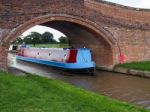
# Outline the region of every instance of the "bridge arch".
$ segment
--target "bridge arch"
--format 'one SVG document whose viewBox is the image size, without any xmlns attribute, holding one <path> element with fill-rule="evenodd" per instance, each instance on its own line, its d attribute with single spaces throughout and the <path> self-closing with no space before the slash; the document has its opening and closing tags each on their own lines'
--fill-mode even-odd
<svg viewBox="0 0 150 112">
<path fill-rule="evenodd" d="M 4 42 L 10 42 L 12 40 L 18 38 L 16 37 L 20 35 L 28 29 L 36 25 L 42 24 L 47 22 L 54 21 L 64 21 L 78 24 L 85 27 L 90 29 L 97 33 L 98 34 L 102 36 L 102 38 L 103 38 L 108 42 L 111 47 L 113 47 L 116 43 L 116 39 L 112 37 L 112 36 L 109 31 L 104 28 L 106 27 L 104 27 L 99 24 L 93 23 L 95 22 L 89 21 L 87 18 L 86 20 L 80 17 L 69 15 L 63 14 L 65 15 L 61 14 L 49 14 L 49 15 L 37 17 L 26 22 L 20 25 L 16 28 L 14 28 L 4 40 Z"/>
<path fill-rule="evenodd" d="M 112 36 L 110 32 L 105 29 L 106 28 L 93 22 L 88 20 L 83 19 L 79 17 L 70 15 L 62 15 L 56 14 L 54 15 L 52 14 L 44 16 L 38 17 L 37 17 L 26 22 L 20 25 L 16 28 L 11 31 L 5 39 L 4 37 L 3 43 L 9 43 L 14 40 L 20 35 L 28 29 L 36 25 L 43 24 L 41 25 L 48 26 L 45 24 L 50 23 L 55 23 L 59 22 L 68 23 L 75 26 L 79 29 L 84 30 L 84 33 L 88 33 L 89 35 L 93 35 L 94 38 L 87 40 L 86 39 L 87 43 L 83 42 L 85 41 L 79 38 L 76 38 L 77 41 L 78 39 L 79 44 L 83 44 L 92 49 L 93 53 L 94 60 L 96 61 L 97 67 L 107 67 L 112 65 L 114 64 L 113 50 L 115 46 L 116 48 L 116 39 Z M 96 43 L 91 43 L 94 45 L 90 45 L 88 44 L 92 41 Z M 88 36 L 86 35 L 80 34 L 82 35 L 80 36 Z M 73 40 L 72 44 L 73 42 L 74 44 L 74 39 Z M 58 29 L 56 28 L 56 30 L 60 30 Z M 75 43 L 76 45 L 77 43 L 77 42 Z M 62 32 L 64 33 L 63 30 Z M 93 36 L 89 37 L 90 38 Z M 50 26 L 51 28 L 51 25 Z"/>
</svg>

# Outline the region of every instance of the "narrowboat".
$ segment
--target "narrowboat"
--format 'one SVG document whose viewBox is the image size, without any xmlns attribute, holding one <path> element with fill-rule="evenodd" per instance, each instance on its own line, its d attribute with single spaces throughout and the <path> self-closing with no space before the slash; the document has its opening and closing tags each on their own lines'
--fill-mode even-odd
<svg viewBox="0 0 150 112">
<path fill-rule="evenodd" d="M 91 50 L 87 48 L 79 48 L 75 49 L 69 48 L 25 48 L 23 47 L 18 50 L 18 55 L 17 53 L 16 59 L 31 62 L 46 65 L 58 68 L 60 68 L 71 71 L 83 71 L 91 73 L 94 73 L 95 67 L 95 63 L 92 59 Z"/>
</svg>

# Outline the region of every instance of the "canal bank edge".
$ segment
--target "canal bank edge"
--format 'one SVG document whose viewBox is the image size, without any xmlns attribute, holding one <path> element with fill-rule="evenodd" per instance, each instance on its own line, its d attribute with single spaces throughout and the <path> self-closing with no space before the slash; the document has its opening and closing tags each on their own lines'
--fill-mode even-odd
<svg viewBox="0 0 150 112">
<path fill-rule="evenodd" d="M 113 69 L 109 69 L 105 67 L 97 67 L 96 70 L 99 70 L 111 72 L 120 73 L 128 75 L 138 76 L 141 77 L 150 78 L 150 72 L 149 71 L 145 71 L 132 69 L 120 67 L 115 66 Z"/>
<path fill-rule="evenodd" d="M 145 71 L 132 69 L 120 67 L 114 67 L 113 71 L 119 73 L 127 74 L 130 75 L 143 77 L 150 78 L 150 72 L 149 71 Z"/>
<path fill-rule="evenodd" d="M 113 69 L 109 69 L 104 67 L 100 67 L 102 68 L 97 68 L 95 69 L 100 70 L 110 72 L 120 73 L 128 75 L 138 76 L 148 78 L 150 78 L 150 72 L 146 71 L 144 71 L 132 69 L 120 67 L 114 67 Z M 35 74 L 22 69 L 14 67 L 10 67 L 9 70 L 10 68 L 15 69 L 22 72 L 26 74 Z"/>
<path fill-rule="evenodd" d="M 8 108 L 4 108 L 6 107 L 5 105 L 1 105 L 1 112 L 7 111 L 11 112 L 13 108 L 14 111 L 17 112 L 24 109 L 25 107 L 27 111 L 32 109 L 34 111 L 40 111 L 45 110 L 50 111 L 50 110 L 59 112 L 62 111 L 71 111 L 69 110 L 84 112 L 88 111 L 93 112 L 99 112 L 103 111 L 110 112 L 114 111 L 115 112 L 149 112 L 149 110 L 147 110 L 141 107 L 134 106 L 124 102 L 122 102 L 105 97 L 89 91 L 87 91 L 83 89 L 77 88 L 73 86 L 58 80 L 53 79 L 50 83 L 47 78 L 37 77 L 39 76 L 30 75 L 27 77 L 17 77 L 11 76 L 14 74 L 9 74 L 2 72 L 1 73 L 1 83 L 5 86 L 0 86 L 2 91 L 4 90 L 4 92 L 2 92 L 2 95 L 5 94 L 3 99 L 3 103 L 7 103 Z M 18 100 L 13 100 L 13 103 L 8 101 L 13 98 L 11 97 L 19 99 L 19 103 Z M 23 108 L 18 105 L 21 105 L 23 101 L 25 104 Z M 28 92 L 31 88 L 33 90 L 29 92 Z M 49 102 L 54 99 L 54 102 Z M 69 104 L 65 107 L 64 104 Z M 22 99 L 22 95 L 23 93 L 24 97 Z M 9 86 L 12 85 L 14 86 Z M 17 87 L 17 92 L 16 90 Z M 16 91 L 11 91 L 14 90 Z M 38 101 L 37 99 L 38 96 Z M 48 99 L 50 100 L 45 100 Z M 34 101 L 37 100 L 36 102 Z"/>
</svg>

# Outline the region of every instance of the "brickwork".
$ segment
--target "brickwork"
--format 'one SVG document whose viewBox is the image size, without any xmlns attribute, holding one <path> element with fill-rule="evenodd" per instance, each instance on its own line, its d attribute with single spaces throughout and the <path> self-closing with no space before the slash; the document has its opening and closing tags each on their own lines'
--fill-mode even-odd
<svg viewBox="0 0 150 112">
<path fill-rule="evenodd" d="M 5 71 L 7 71 L 7 61 L 8 51 L 7 53 L 8 48 L 8 44 L 6 45 L 0 45 L 0 70 Z"/>
<path fill-rule="evenodd" d="M 128 7 L 119 5 L 113 3 L 109 3 L 99 0 L 85 0 L 86 2 L 85 1 L 85 6 L 86 6 L 91 9 L 93 9 L 99 12 L 106 17 L 112 22 L 110 23 L 114 23 L 115 25 L 122 26 L 130 28 L 135 28 L 146 29 L 150 29 L 150 18 L 149 20 L 150 16 L 150 12 L 149 14 L 150 10 L 149 9 L 145 10 L 133 8 Z"/>
<path fill-rule="evenodd" d="M 35 25 L 40 24 L 47 26 L 52 27 L 61 31 L 66 34 L 70 38 L 73 45 L 78 46 L 84 46 L 89 47 L 93 50 L 94 59 L 98 67 L 104 66 L 107 67 L 111 67 L 119 62 L 119 54 L 122 53 L 125 55 L 125 62 L 137 61 L 144 60 L 150 60 L 150 35 L 150 15 L 149 10 L 142 10 L 126 7 L 119 6 L 115 4 L 111 4 L 106 2 L 102 2 L 101 0 L 62 0 L 64 1 L 58 0 L 25 0 L 27 1 L 21 0 L 17 1 L 11 0 L 0 0 L 0 68 L 3 70 L 7 70 L 7 53 L 8 45 L 3 43 L 9 43 L 17 38 L 18 36 L 29 28 Z M 62 22 L 61 24 L 58 22 Z"/>
</svg>

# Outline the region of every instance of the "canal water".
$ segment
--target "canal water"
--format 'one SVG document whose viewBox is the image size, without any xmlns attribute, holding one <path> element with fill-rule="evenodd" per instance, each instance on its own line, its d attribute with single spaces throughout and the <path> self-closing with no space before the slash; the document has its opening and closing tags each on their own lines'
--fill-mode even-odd
<svg viewBox="0 0 150 112">
<path fill-rule="evenodd" d="M 150 109 L 150 79 L 139 77 L 127 75 L 116 73 L 101 71 L 96 71 L 95 75 L 94 76 L 83 74 L 76 74 L 59 70 L 49 67 L 31 63 L 20 61 L 15 59 L 15 54 L 9 54 L 8 58 L 9 66 L 21 69 L 22 70 L 43 76 L 49 77 L 50 78 L 59 79 L 71 84 L 75 85 L 75 86 L 89 90 L 97 93 L 100 94 L 111 97 L 111 98 L 137 105 L 142 106 L 148 109 Z"/>
</svg>

